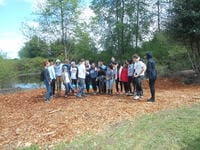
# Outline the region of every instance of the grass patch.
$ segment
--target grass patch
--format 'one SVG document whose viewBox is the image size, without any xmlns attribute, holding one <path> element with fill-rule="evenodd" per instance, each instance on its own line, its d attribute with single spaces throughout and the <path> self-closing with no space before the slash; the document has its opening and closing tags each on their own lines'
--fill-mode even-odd
<svg viewBox="0 0 200 150">
<path fill-rule="evenodd" d="M 120 150 L 128 149 L 148 150 L 155 150 L 159 149 L 170 150 L 199 150 L 200 146 L 200 104 L 196 104 L 191 106 L 181 108 L 174 110 L 163 111 L 155 114 L 145 115 L 133 121 L 125 122 L 125 123 L 110 129 L 99 135 L 84 135 L 67 144 L 62 143 L 54 148 L 54 150 L 89 150 L 113 150 L 111 149 Z"/>
</svg>

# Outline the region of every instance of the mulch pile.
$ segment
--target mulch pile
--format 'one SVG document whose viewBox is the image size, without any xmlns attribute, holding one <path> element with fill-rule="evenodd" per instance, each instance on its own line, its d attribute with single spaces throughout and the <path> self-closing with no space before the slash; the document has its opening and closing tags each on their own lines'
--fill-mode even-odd
<svg viewBox="0 0 200 150">
<path fill-rule="evenodd" d="M 110 126 L 125 120 L 133 119 L 135 117 L 144 114 L 177 107 L 185 105 L 189 105 L 195 103 L 200 102 L 200 86 L 184 85 L 177 80 L 173 79 L 159 79 L 157 82 L 157 102 L 152 104 L 145 102 L 149 95 L 148 84 L 146 80 L 144 84 L 145 90 L 145 97 L 139 101 L 134 101 L 132 97 L 120 96 L 109 96 L 105 95 L 97 96 L 90 96 L 80 100 L 78 100 L 73 96 L 66 99 L 63 97 L 55 99 L 49 103 L 44 103 L 43 99 L 45 90 L 34 90 L 21 92 L 12 94 L 0 95 L 0 149 L 14 149 L 17 147 L 29 146 L 32 144 L 37 144 L 41 145 L 58 143 L 62 141 L 70 141 L 75 137 L 88 132 L 97 133 Z"/>
</svg>

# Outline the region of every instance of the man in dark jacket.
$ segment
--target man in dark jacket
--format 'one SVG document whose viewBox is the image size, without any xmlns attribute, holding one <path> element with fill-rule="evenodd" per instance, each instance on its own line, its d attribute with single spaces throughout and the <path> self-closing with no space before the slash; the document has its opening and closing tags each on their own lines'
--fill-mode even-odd
<svg viewBox="0 0 200 150">
<path fill-rule="evenodd" d="M 147 55 L 147 68 L 146 72 L 149 79 L 149 85 L 151 93 L 151 98 L 146 101 L 150 102 L 155 102 L 155 82 L 157 78 L 157 73 L 155 65 L 155 61 L 153 60 L 153 56 L 151 52 L 149 52 L 145 55 Z"/>
</svg>

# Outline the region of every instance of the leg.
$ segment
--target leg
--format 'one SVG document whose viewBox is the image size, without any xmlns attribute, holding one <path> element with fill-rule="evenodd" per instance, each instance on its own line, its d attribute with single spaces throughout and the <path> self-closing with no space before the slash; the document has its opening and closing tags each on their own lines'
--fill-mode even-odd
<svg viewBox="0 0 200 150">
<path fill-rule="evenodd" d="M 90 77 L 86 77 L 85 81 L 87 93 L 89 93 L 90 85 Z"/>
<path fill-rule="evenodd" d="M 149 79 L 149 85 L 151 93 L 151 100 L 155 101 L 155 80 L 153 79 Z"/>
<path fill-rule="evenodd" d="M 116 90 L 118 94 L 119 92 L 119 79 L 115 80 Z"/>
<path fill-rule="evenodd" d="M 123 83 L 124 82 L 120 81 L 120 86 L 121 94 L 123 91 Z"/>
<path fill-rule="evenodd" d="M 51 88 L 50 83 L 46 80 L 44 81 L 46 88 L 46 98 L 45 96 L 46 101 L 49 100 L 50 100 Z"/>
</svg>

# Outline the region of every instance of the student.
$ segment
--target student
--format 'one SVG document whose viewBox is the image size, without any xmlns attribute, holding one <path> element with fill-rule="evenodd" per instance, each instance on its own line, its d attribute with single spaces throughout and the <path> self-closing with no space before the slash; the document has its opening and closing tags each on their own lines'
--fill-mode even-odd
<svg viewBox="0 0 200 150">
<path fill-rule="evenodd" d="M 128 62 L 127 60 L 128 66 L 128 95 L 126 96 L 132 96 L 133 95 L 132 92 L 133 94 L 133 89 L 132 88 L 133 82 L 134 68 L 133 62 L 134 61 L 130 60 Z"/>
<path fill-rule="evenodd" d="M 94 95 L 96 95 L 97 91 L 97 80 L 96 82 L 98 74 L 98 73 L 95 63 L 92 63 L 90 71 L 90 76 L 92 84 L 93 92 L 94 90 Z"/>
<path fill-rule="evenodd" d="M 146 54 L 147 58 L 147 70 L 146 72 L 149 79 L 149 85 L 151 93 L 151 98 L 146 101 L 150 102 L 155 102 L 155 84 L 157 77 L 157 73 L 156 69 L 155 62 L 153 59 L 153 56 L 151 52 L 149 52 Z"/>
<path fill-rule="evenodd" d="M 63 67 L 62 78 L 63 84 L 65 87 L 65 97 L 67 98 L 70 92 L 70 76 L 68 70 L 69 69 L 65 66 Z"/>
<path fill-rule="evenodd" d="M 110 95 L 114 94 L 113 93 L 113 85 L 114 73 L 112 65 L 109 65 L 107 68 L 106 74 L 106 78 L 107 88 L 108 92 L 106 92 Z"/>
<path fill-rule="evenodd" d="M 51 97 L 50 96 L 51 92 L 51 88 L 50 83 L 51 85 L 51 80 L 48 68 L 50 65 L 51 64 L 47 61 L 46 61 L 42 64 L 44 64 L 44 68 L 43 73 L 42 71 L 44 83 L 46 87 L 46 91 L 45 102 L 46 102 L 50 101 Z"/>
<path fill-rule="evenodd" d="M 115 81 L 116 91 L 119 96 L 123 91 L 123 86 L 121 81 L 119 81 L 120 79 L 118 78 L 121 78 L 121 72 L 122 68 L 120 67 L 123 67 L 119 64 L 114 64 L 113 69 L 115 77 Z M 120 89 L 119 87 L 120 85 Z"/>
<path fill-rule="evenodd" d="M 97 79 L 98 83 L 99 94 L 103 94 L 105 91 L 105 75 L 106 75 L 104 70 L 100 67 L 98 69 L 98 75 Z"/>
<path fill-rule="evenodd" d="M 135 71 L 134 74 L 136 85 L 136 95 L 134 97 L 135 100 L 137 100 L 143 97 L 143 94 L 142 81 L 144 79 L 145 69 L 146 71 L 146 66 L 141 60 L 140 62 L 140 58 L 136 53 L 134 56 L 133 54 L 133 59 L 135 63 L 134 68 Z"/>
<path fill-rule="evenodd" d="M 77 89 L 77 85 L 78 73 L 78 68 L 73 60 L 71 63 L 71 67 L 70 72 L 71 74 L 72 86 L 76 88 L 74 89 Z"/>
<path fill-rule="evenodd" d="M 121 74 L 121 80 L 123 84 L 126 95 L 128 95 L 128 66 L 127 62 L 125 62 L 122 69 Z"/>
<path fill-rule="evenodd" d="M 85 83 L 86 73 L 85 60 L 83 59 L 81 59 L 80 64 L 78 68 L 78 81 L 79 89 L 77 94 L 77 98 L 82 98 L 80 97 L 85 96 L 84 93 L 84 87 Z"/>
<path fill-rule="evenodd" d="M 89 60 L 86 60 L 85 62 L 86 72 L 86 76 L 85 81 L 87 93 L 85 94 L 89 95 L 90 85 L 91 78 L 90 77 L 90 68 L 91 68 Z"/>
<path fill-rule="evenodd" d="M 104 73 L 104 78 L 101 78 L 104 79 L 103 87 L 103 93 L 105 94 L 107 92 L 106 87 L 106 83 L 105 76 L 107 68 L 104 64 L 104 62 L 103 61 L 100 61 L 99 60 L 98 65 L 100 69 L 100 70 L 104 72 L 103 75 Z M 103 81 L 103 80 L 102 80 L 102 81 Z"/>
<path fill-rule="evenodd" d="M 63 65 L 59 59 L 57 59 L 56 62 L 55 67 L 54 65 L 56 77 L 57 88 L 57 92 L 58 96 L 61 96 L 61 90 L 62 76 L 62 69 Z"/>
<path fill-rule="evenodd" d="M 51 81 L 51 96 L 55 96 L 55 90 L 56 76 L 54 67 L 54 63 L 52 59 L 49 59 L 50 67 L 49 65 L 48 70 L 50 75 Z"/>
</svg>

